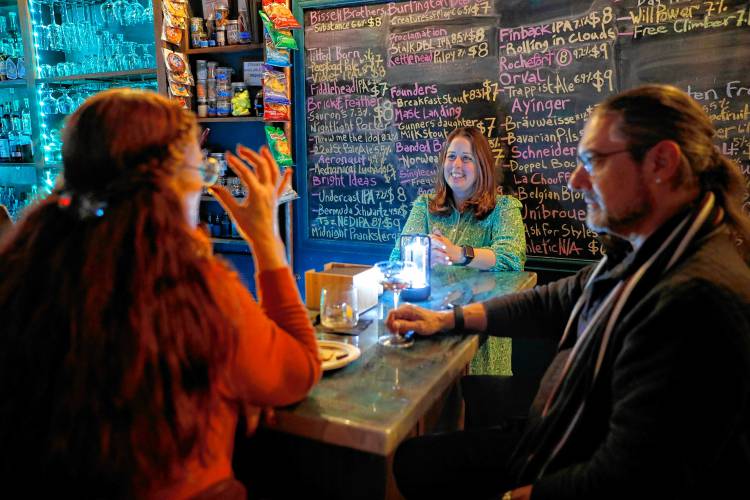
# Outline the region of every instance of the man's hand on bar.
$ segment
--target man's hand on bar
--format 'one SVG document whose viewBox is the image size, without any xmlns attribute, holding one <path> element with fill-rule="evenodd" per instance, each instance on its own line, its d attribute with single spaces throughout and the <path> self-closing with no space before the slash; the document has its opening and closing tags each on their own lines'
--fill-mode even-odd
<svg viewBox="0 0 750 500">
<path fill-rule="evenodd" d="M 447 331 L 453 328 L 453 311 L 433 311 L 410 304 L 406 304 L 396 309 L 390 311 L 386 320 L 386 326 L 394 333 L 404 334 L 409 331 L 413 331 L 420 335 L 427 336 L 443 331 Z"/>
</svg>

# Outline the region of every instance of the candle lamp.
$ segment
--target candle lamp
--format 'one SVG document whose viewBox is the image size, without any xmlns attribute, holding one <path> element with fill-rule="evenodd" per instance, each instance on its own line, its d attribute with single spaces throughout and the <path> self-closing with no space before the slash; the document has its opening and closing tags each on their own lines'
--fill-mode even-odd
<svg viewBox="0 0 750 500">
<path fill-rule="evenodd" d="M 401 235 L 400 244 L 401 259 L 406 262 L 413 262 L 415 267 L 411 281 L 411 286 L 405 289 L 401 292 L 401 296 L 404 300 L 411 301 L 420 301 L 427 300 L 430 296 L 431 291 L 430 286 L 430 271 L 431 241 L 428 235 L 424 234 Z"/>
</svg>

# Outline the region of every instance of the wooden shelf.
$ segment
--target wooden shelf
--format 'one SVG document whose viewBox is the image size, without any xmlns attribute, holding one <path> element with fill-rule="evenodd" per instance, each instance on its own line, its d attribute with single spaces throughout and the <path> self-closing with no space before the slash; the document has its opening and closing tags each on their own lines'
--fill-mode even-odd
<svg viewBox="0 0 750 500">
<path fill-rule="evenodd" d="M 17 79 L 15 80 L 10 80 L 0 81 L 0 88 L 13 87 L 24 87 L 28 84 L 26 79 Z"/>
<path fill-rule="evenodd" d="M 51 78 L 40 78 L 35 80 L 36 83 L 45 83 L 49 84 L 74 82 L 84 80 L 109 80 L 126 79 L 130 77 L 150 75 L 156 76 L 156 68 L 147 68 L 145 69 L 141 69 L 124 71 L 110 72 L 94 73 Z"/>
<path fill-rule="evenodd" d="M 247 242 L 245 240 L 238 238 L 226 238 L 212 237 L 211 240 L 214 243 L 226 244 L 239 245 L 243 245 L 247 246 Z"/>
<path fill-rule="evenodd" d="M 263 117 L 247 116 L 231 116 L 229 117 L 206 117 L 196 119 L 200 123 L 225 123 L 248 122 L 263 122 Z"/>
<path fill-rule="evenodd" d="M 230 45 L 202 48 L 196 48 L 186 49 L 185 52 L 187 55 L 204 54 L 213 54 L 230 53 L 247 52 L 255 50 L 259 50 L 263 48 L 263 44 L 256 44 L 251 44 Z"/>
</svg>

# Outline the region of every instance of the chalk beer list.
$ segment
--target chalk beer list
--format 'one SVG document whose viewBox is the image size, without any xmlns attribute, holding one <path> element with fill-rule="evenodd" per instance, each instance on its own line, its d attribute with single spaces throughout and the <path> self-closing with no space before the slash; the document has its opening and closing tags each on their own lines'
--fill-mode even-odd
<svg viewBox="0 0 750 500">
<path fill-rule="evenodd" d="M 741 162 L 746 175 L 750 158 L 747 123 L 749 97 L 746 81 L 748 46 L 747 6 L 722 2 L 591 1 L 570 3 L 554 0 L 544 7 L 520 9 L 526 2 L 495 2 L 472 0 L 428 0 L 305 10 L 305 98 L 307 153 L 307 239 L 393 246 L 417 195 L 432 191 L 438 156 L 446 135 L 457 126 L 477 126 L 489 140 L 498 163 L 510 177 L 523 206 L 528 256 L 596 260 L 604 252 L 594 234 L 585 226 L 586 208 L 581 195 L 566 187 L 576 164 L 577 146 L 584 123 L 598 102 L 619 90 L 648 82 L 674 83 L 698 99 L 721 126 L 717 146 Z"/>
</svg>

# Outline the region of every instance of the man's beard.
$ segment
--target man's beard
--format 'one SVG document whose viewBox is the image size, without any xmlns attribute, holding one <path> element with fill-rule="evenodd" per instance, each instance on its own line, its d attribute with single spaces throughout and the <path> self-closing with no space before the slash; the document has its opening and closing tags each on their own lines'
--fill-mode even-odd
<svg viewBox="0 0 750 500">
<path fill-rule="evenodd" d="M 613 234 L 626 237 L 641 220 L 653 211 L 654 201 L 648 193 L 642 177 L 639 177 L 639 185 L 637 191 L 639 194 L 638 198 L 631 200 L 631 203 L 625 208 L 620 210 L 621 213 L 615 214 L 604 208 L 598 201 L 596 204 L 598 208 L 592 210 L 590 207 L 587 212 L 587 226 L 592 230 L 596 232 Z"/>
</svg>

